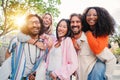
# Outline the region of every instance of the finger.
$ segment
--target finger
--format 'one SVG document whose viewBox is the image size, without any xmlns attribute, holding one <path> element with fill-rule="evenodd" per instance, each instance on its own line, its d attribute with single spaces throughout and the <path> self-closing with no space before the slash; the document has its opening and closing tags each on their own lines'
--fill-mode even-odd
<svg viewBox="0 0 120 80">
<path fill-rule="evenodd" d="M 29 78 L 29 80 L 35 80 L 35 76 L 34 75 L 30 75 Z"/>
<path fill-rule="evenodd" d="M 35 77 L 33 76 L 31 76 L 30 80 L 35 80 Z"/>
</svg>

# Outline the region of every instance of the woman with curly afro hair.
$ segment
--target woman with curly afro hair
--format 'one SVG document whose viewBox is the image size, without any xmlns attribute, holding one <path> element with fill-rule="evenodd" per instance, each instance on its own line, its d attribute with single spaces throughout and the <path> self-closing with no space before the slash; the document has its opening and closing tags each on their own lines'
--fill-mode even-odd
<svg viewBox="0 0 120 80">
<path fill-rule="evenodd" d="M 108 45 L 109 35 L 112 35 L 115 31 L 114 27 L 115 23 L 114 19 L 112 17 L 106 9 L 101 7 L 88 7 L 83 14 L 82 19 L 83 28 L 82 28 L 84 32 L 86 32 L 87 39 L 91 50 L 92 50 L 95 56 L 97 56 L 98 59 L 96 63 L 98 62 L 102 62 L 105 63 L 105 70 L 106 78 L 105 80 L 107 79 L 108 80 L 111 78 L 112 71 L 111 68 L 112 70 L 112 65 L 116 63 L 116 59 L 114 55 L 108 50 Z M 97 79 L 87 79 L 90 80 L 95 80 Z M 96 69 L 100 70 L 97 68 L 96 68 Z M 90 77 L 92 78 L 92 76 Z"/>
</svg>

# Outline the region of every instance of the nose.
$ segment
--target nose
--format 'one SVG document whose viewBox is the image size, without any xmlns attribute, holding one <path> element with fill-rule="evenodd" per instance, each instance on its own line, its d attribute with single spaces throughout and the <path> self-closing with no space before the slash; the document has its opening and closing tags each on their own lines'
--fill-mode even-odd
<svg viewBox="0 0 120 80">
<path fill-rule="evenodd" d="M 92 18 L 95 16 L 93 15 L 88 16 L 91 18 Z"/>
<path fill-rule="evenodd" d="M 46 20 L 47 21 L 49 21 L 48 17 Z"/>
<path fill-rule="evenodd" d="M 33 26 L 36 27 L 39 25 L 39 22 L 33 22 Z"/>
<path fill-rule="evenodd" d="M 33 23 L 33 26 L 36 27 L 38 25 L 35 23 Z"/>
<path fill-rule="evenodd" d="M 75 22 L 72 24 L 75 26 L 77 26 L 77 23 Z"/>
<path fill-rule="evenodd" d="M 63 26 L 59 26 L 58 29 L 60 31 L 64 30 L 64 27 Z"/>
<path fill-rule="evenodd" d="M 63 28 L 62 27 L 58 27 L 58 30 L 62 30 Z"/>
<path fill-rule="evenodd" d="M 47 18 L 46 17 L 45 22 L 49 22 L 49 18 Z"/>
</svg>

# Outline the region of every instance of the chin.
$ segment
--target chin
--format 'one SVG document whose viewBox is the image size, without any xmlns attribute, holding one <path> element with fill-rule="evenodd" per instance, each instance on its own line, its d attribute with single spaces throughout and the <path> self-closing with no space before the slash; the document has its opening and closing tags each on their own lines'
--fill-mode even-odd
<svg viewBox="0 0 120 80">
<path fill-rule="evenodd" d="M 60 34 L 59 38 L 65 37 L 61 35 Z"/>
<path fill-rule="evenodd" d="M 48 28 L 49 26 L 50 25 L 45 25 L 45 28 Z"/>
<path fill-rule="evenodd" d="M 72 32 L 75 34 L 80 33 L 78 32 Z"/>
<path fill-rule="evenodd" d="M 76 32 L 75 32 L 72 34 L 76 35 L 80 33 L 80 31 Z"/>
</svg>

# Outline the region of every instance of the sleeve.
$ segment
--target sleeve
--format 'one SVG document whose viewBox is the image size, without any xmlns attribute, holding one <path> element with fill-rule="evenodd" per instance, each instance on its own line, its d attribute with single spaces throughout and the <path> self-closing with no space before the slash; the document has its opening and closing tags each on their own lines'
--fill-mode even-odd
<svg viewBox="0 0 120 80">
<path fill-rule="evenodd" d="M 13 50 L 16 46 L 17 41 L 17 37 L 15 37 L 11 39 L 8 47 L 8 52 L 11 53 L 12 53 Z"/>
<path fill-rule="evenodd" d="M 21 32 L 16 35 L 18 36 L 13 37 L 10 42 L 8 48 L 8 52 L 11 53 L 14 49 L 16 46 L 18 41 L 23 42 L 25 42 L 29 40 L 30 39 L 32 38 L 30 36 L 25 34 Z"/>
<path fill-rule="evenodd" d="M 0 68 L 0 80 L 8 80 L 8 78 L 11 72 L 11 55 L 9 58 L 5 60 Z"/>
<path fill-rule="evenodd" d="M 88 31 L 86 34 L 88 42 L 90 47 L 94 54 L 95 52 L 96 56 L 98 54 L 102 51 L 103 51 L 104 48 L 107 47 L 108 43 L 108 36 L 104 36 L 98 37 L 97 38 L 93 36 L 92 32 Z"/>
<path fill-rule="evenodd" d="M 77 53 L 76 52 L 71 39 L 69 38 L 68 38 L 64 41 L 66 42 L 62 45 L 65 46 L 62 48 L 66 50 L 63 51 L 64 55 L 63 53 L 64 57 L 62 57 L 66 59 L 62 59 L 67 62 L 64 63 L 63 61 L 63 66 L 58 70 L 56 70 L 54 71 L 58 77 L 62 80 L 68 80 L 73 73 L 75 72 L 78 67 Z"/>
<path fill-rule="evenodd" d="M 30 36 L 25 34 L 21 32 L 17 35 L 18 40 L 21 42 L 26 42 L 32 38 Z"/>
<path fill-rule="evenodd" d="M 114 66 L 116 64 L 117 60 L 113 53 L 107 48 L 109 47 L 105 47 L 103 51 L 98 55 L 97 56 L 101 61 L 105 62 L 106 66 L 106 70 L 105 73 L 107 80 L 112 80 L 112 75 L 110 74 L 113 74 Z"/>
</svg>

